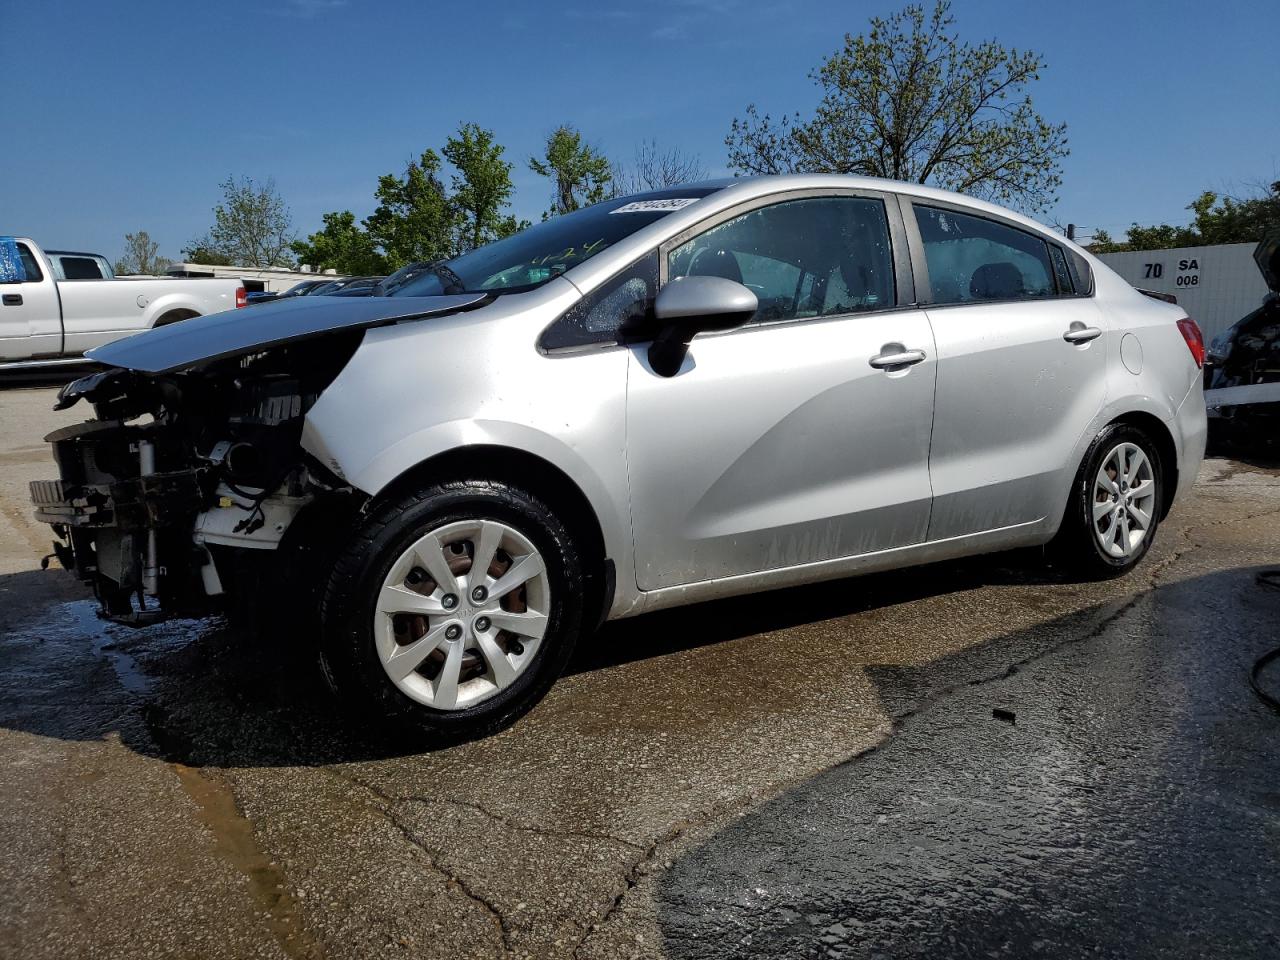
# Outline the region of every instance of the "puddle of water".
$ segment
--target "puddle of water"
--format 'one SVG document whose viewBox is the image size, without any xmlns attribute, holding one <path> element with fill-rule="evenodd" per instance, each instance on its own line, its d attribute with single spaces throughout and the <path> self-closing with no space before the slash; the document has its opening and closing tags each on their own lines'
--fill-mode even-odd
<svg viewBox="0 0 1280 960">
<path fill-rule="evenodd" d="M 319 946 L 307 933 L 301 923 L 299 906 L 288 888 L 284 874 L 279 865 L 268 859 L 257 842 L 250 822 L 239 812 L 230 788 L 221 782 L 181 763 L 173 763 L 173 767 L 184 790 L 196 806 L 196 818 L 212 833 L 219 856 L 247 879 L 250 897 L 266 915 L 266 921 L 278 943 L 289 957 L 305 960 L 322 955 Z"/>
<path fill-rule="evenodd" d="M 222 780 L 182 763 L 171 763 L 182 789 L 195 805 L 195 818 L 211 833 L 218 856 L 246 879 L 248 892 L 285 955 L 298 960 L 309 960 L 322 955 L 321 949 L 302 926 L 299 907 L 287 885 L 283 870 L 266 856 L 258 844 L 251 823 L 240 813 L 231 790 Z M 94 656 L 109 663 L 122 688 L 139 700 L 154 700 L 156 679 L 145 671 L 143 660 L 150 656 L 171 657 L 221 625 L 217 618 L 174 620 L 137 629 L 99 619 L 94 601 L 75 601 L 52 606 L 47 613 L 8 635 L 9 642 L 48 645 L 54 657 L 59 645 L 91 650 Z M 142 705 L 143 714 L 164 708 L 157 702 Z"/>
<path fill-rule="evenodd" d="M 17 642 L 60 641 L 71 643 L 88 642 L 94 654 L 110 664 L 121 686 L 132 695 L 142 697 L 152 692 L 153 681 L 140 664 L 138 654 L 144 650 L 174 652 L 189 645 L 206 631 L 217 625 L 215 620 L 174 620 L 141 628 L 128 627 L 99 619 L 95 601 L 73 601 L 52 607 L 48 615 L 11 632 L 9 639 Z"/>
</svg>

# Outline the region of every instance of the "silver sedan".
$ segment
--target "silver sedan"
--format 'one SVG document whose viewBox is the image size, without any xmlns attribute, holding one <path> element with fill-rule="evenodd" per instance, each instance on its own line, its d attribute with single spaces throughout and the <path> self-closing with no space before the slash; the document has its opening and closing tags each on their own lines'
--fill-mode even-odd
<svg viewBox="0 0 1280 960">
<path fill-rule="evenodd" d="M 272 610 L 297 595 L 316 616 L 317 651 L 330 682 L 347 700 L 419 730 L 475 735 L 508 723 L 536 702 L 564 667 L 577 640 L 604 620 L 715 598 L 1010 548 L 1043 545 L 1052 560 L 1087 578 L 1122 575 L 1141 561 L 1176 498 L 1194 482 L 1206 439 L 1199 329 L 1177 306 L 1145 297 L 1072 242 L 1015 212 L 927 187 L 853 177 L 796 175 L 705 183 L 605 201 L 445 262 L 415 265 L 372 299 L 304 298 L 192 321 L 96 350 L 107 370 L 64 390 L 63 404 L 85 397 L 126 426 L 55 438 L 63 481 L 37 493 L 38 507 L 66 539 L 61 558 L 94 586 L 108 614 L 124 620 L 206 608 L 256 589 Z M 93 499 L 93 483 L 107 499 L 127 488 L 152 507 L 137 516 Z M 76 502 L 98 502 L 98 513 L 77 517 Z"/>
</svg>

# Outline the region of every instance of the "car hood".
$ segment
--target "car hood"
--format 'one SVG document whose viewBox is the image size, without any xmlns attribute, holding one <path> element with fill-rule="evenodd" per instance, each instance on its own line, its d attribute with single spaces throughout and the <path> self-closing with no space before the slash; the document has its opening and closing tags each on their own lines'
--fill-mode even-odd
<svg viewBox="0 0 1280 960">
<path fill-rule="evenodd" d="M 86 356 L 100 363 L 146 373 L 166 373 L 221 359 L 251 353 L 336 332 L 372 327 L 448 314 L 476 308 L 490 301 L 489 294 L 476 293 L 436 297 L 290 298 L 193 318 L 119 340 L 86 352 Z"/>
</svg>

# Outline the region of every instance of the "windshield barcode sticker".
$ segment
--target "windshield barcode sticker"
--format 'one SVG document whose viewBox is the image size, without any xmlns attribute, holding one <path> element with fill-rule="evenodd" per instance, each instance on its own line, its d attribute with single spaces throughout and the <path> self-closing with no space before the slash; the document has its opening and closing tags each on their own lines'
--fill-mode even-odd
<svg viewBox="0 0 1280 960">
<path fill-rule="evenodd" d="M 700 198 L 672 198 L 668 199 L 662 199 L 635 201 L 626 204 L 609 212 L 613 214 L 635 213 L 642 212 L 670 212 L 681 209 L 696 202 Z"/>
</svg>

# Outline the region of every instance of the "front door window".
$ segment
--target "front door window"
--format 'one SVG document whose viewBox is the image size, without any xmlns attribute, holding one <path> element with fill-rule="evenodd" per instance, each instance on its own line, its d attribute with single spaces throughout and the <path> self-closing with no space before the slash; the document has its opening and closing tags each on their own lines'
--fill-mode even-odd
<svg viewBox="0 0 1280 960">
<path fill-rule="evenodd" d="M 687 276 L 719 276 L 744 284 L 756 294 L 760 306 L 752 322 L 764 323 L 821 317 L 890 307 L 894 305 L 893 264 L 888 222 L 882 200 L 857 197 L 826 197 L 790 201 L 754 210 L 718 225 L 670 251 L 668 255 L 668 275 L 671 279 Z"/>
</svg>

